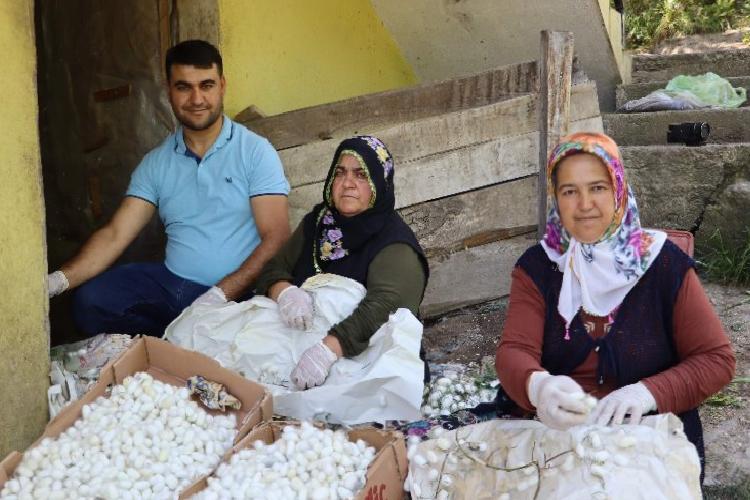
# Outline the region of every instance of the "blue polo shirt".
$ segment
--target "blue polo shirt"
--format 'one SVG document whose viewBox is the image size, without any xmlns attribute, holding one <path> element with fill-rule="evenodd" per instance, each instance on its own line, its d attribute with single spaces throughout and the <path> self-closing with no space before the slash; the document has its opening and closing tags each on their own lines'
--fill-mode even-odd
<svg viewBox="0 0 750 500">
<path fill-rule="evenodd" d="M 249 199 L 255 196 L 276 194 L 287 195 L 290 190 L 278 154 L 268 141 L 224 116 L 221 133 L 201 160 L 186 147 L 181 126 L 159 146 L 147 154 L 133 173 L 126 195 L 140 198 L 155 205 L 166 230 L 167 240 L 165 266 L 179 276 L 207 286 L 213 285 L 238 268 L 260 242 Z"/>
</svg>

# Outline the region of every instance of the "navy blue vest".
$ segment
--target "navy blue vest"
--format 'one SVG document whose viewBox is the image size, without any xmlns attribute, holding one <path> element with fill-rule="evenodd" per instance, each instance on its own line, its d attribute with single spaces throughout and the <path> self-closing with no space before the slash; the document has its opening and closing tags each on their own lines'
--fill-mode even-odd
<svg viewBox="0 0 750 500">
<path fill-rule="evenodd" d="M 614 381 L 618 387 L 634 383 L 672 367 L 679 362 L 673 341 L 672 326 L 673 308 L 685 274 L 696 263 L 672 243 L 667 240 L 655 261 L 628 294 L 618 310 L 608 334 L 594 341 L 588 334 L 578 313 L 570 325 L 570 340 L 565 340 L 565 324 L 557 309 L 563 275 L 538 244 L 528 249 L 517 263 L 532 279 L 543 296 L 546 306 L 545 327 L 541 363 L 552 375 L 568 375 L 587 358 L 593 348 L 599 352 L 598 383 Z M 680 414 L 688 438 L 696 447 L 703 467 L 704 452 L 702 428 L 697 408 Z"/>
</svg>

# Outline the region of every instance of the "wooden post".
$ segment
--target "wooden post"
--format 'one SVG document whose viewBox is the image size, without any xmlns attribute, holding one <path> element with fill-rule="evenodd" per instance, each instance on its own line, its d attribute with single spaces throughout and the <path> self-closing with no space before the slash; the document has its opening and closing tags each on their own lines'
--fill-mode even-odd
<svg viewBox="0 0 750 500">
<path fill-rule="evenodd" d="M 546 224 L 547 208 L 546 166 L 549 155 L 560 139 L 568 133 L 570 109 L 570 103 L 574 46 L 573 32 L 541 31 L 541 55 L 539 65 L 539 96 L 540 100 L 539 125 L 539 169 L 538 192 L 538 233 L 539 239 L 543 236 Z"/>
</svg>

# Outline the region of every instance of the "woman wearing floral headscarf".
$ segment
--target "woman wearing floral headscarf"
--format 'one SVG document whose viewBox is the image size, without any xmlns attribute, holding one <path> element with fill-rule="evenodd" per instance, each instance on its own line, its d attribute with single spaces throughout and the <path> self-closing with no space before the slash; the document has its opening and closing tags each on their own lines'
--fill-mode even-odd
<svg viewBox="0 0 750 500">
<path fill-rule="evenodd" d="M 338 274 L 358 281 L 366 288 L 367 294 L 350 316 L 331 328 L 327 336 L 303 354 L 292 374 L 292 380 L 302 389 L 323 384 L 334 361 L 343 356 L 350 357 L 360 353 L 367 347 L 370 338 L 395 310 L 401 307 L 407 308 L 417 315 L 428 277 L 428 266 L 422 250 L 413 232 L 395 211 L 393 158 L 380 140 L 371 136 L 360 136 L 344 140 L 338 147 L 324 185 L 323 202 L 314 207 L 304 218 L 280 253 L 268 262 L 256 284 L 256 292 L 277 300 L 282 320 L 290 327 L 306 329 L 312 321 L 312 297 L 299 286 L 308 278 L 321 272 Z"/>
<path fill-rule="evenodd" d="M 666 238 L 665 232 L 642 229 L 635 199 L 628 185 L 617 146 L 606 134 L 582 133 L 570 135 L 551 153 L 547 169 L 549 210 L 545 235 L 540 243 L 524 252 L 513 272 L 508 315 L 497 352 L 496 367 L 505 393 L 523 409 L 536 412 L 541 422 L 560 430 L 589 421 L 603 425 L 627 422 L 638 423 L 643 415 L 652 411 L 677 413 L 683 421 L 686 433 L 703 460 L 702 428 L 696 407 L 732 379 L 735 362 L 730 343 L 694 271 L 694 261 Z M 584 391 L 602 399 L 589 416 L 581 398 Z"/>
</svg>

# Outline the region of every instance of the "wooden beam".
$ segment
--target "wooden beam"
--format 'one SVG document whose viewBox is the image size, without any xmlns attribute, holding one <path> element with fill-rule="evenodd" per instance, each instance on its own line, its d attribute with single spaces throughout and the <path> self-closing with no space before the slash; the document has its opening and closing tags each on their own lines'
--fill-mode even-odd
<svg viewBox="0 0 750 500">
<path fill-rule="evenodd" d="M 171 0 L 158 0 L 157 7 L 158 11 L 159 23 L 158 31 L 159 37 L 160 54 L 161 64 L 161 68 L 165 68 L 165 60 L 166 52 L 172 44 L 171 25 Z"/>
<path fill-rule="evenodd" d="M 429 201 L 447 197 L 488 186 L 517 179 L 538 173 L 539 149 L 537 131 L 517 136 L 504 137 L 431 154 L 411 160 L 396 162 L 397 167 L 395 181 L 397 209 Z M 323 180 L 293 187 L 289 196 L 289 217 L 293 228 L 311 208 L 322 199 Z M 592 130 L 601 130 L 601 118 L 597 116 L 575 121 L 571 124 L 571 129 Z M 310 162 L 305 175 L 321 178 L 329 165 L 319 169 L 310 168 L 316 163 Z M 295 183 L 289 172 L 298 172 L 297 168 L 284 161 L 290 182 Z M 319 156 L 318 163 L 330 162 L 330 158 L 323 159 L 321 150 L 309 157 Z M 302 152 L 317 145 L 309 145 L 297 149 Z M 332 144 L 326 148 L 326 155 L 332 155 Z M 539 207 L 531 200 L 531 204 L 535 206 L 535 214 Z M 303 162 L 303 154 L 298 159 Z M 425 143 L 429 141 L 425 135 Z"/>
<path fill-rule="evenodd" d="M 481 107 L 457 111 L 441 115 L 396 124 L 369 131 L 384 141 L 392 153 L 397 167 L 396 176 L 399 177 L 399 166 L 416 159 L 498 138 L 528 133 L 536 130 L 536 96 L 525 95 L 519 97 Z M 294 187 L 324 180 L 339 140 L 327 140 L 281 151 L 280 155 L 287 176 Z"/>
<path fill-rule="evenodd" d="M 540 135 L 539 144 L 539 171 L 540 181 L 538 185 L 539 198 L 538 203 L 538 233 L 539 239 L 543 236 L 546 224 L 547 206 L 546 165 L 549 154 L 563 136 L 567 134 L 570 120 L 570 105 L 574 41 L 572 32 L 545 31 L 541 31 L 541 54 L 539 67 L 540 99 L 539 128 Z"/>
<path fill-rule="evenodd" d="M 423 248 L 429 255 L 441 255 L 511 237 L 528 231 L 528 227 L 536 225 L 536 175 L 531 175 L 522 179 L 484 187 L 480 189 L 437 200 L 417 204 L 400 210 L 401 216 L 412 229 Z"/>
<path fill-rule="evenodd" d="M 220 37 L 219 28 L 220 24 L 219 13 L 219 0 L 173 0 L 173 8 L 176 14 L 176 29 L 177 33 L 175 42 L 179 42 L 192 39 L 199 39 L 207 41 L 217 47 L 220 47 Z"/>
<path fill-rule="evenodd" d="M 529 246 L 536 242 L 533 226 L 530 233 L 523 235 L 460 251 L 449 255 L 429 258 L 430 278 L 420 310 L 424 317 L 432 317 L 454 309 L 495 299 L 508 294 L 510 290 L 511 272 L 517 260 Z"/>
<path fill-rule="evenodd" d="M 427 201 L 445 197 L 490 185 L 532 175 L 537 171 L 537 146 L 538 135 L 535 131 L 519 136 L 505 137 L 439 153 L 404 162 L 397 166 L 395 181 L 396 207 L 401 208 Z M 323 182 L 293 187 L 289 195 L 290 219 L 294 228 L 304 214 L 322 199 Z"/>
<path fill-rule="evenodd" d="M 261 119 L 250 119 L 243 110 L 235 119 L 266 138 L 279 150 L 331 138 L 341 138 L 359 133 L 363 133 L 395 123 L 443 114 L 448 112 L 495 103 L 518 94 L 530 93 L 538 91 L 538 72 L 536 62 L 532 61 L 507 66 L 470 76 L 423 84 L 418 86 L 365 95 L 329 104 L 300 109 Z"/>
<path fill-rule="evenodd" d="M 438 116 L 428 117 L 375 129 L 368 131 L 383 140 L 394 156 L 398 174 L 399 166 L 415 159 L 499 138 L 526 134 L 537 130 L 538 99 L 537 95 L 522 95 L 503 101 L 475 108 L 455 111 Z M 323 181 L 339 140 L 326 140 L 280 151 L 280 155 L 288 179 L 293 187 Z M 576 121 L 593 118 L 601 120 L 595 83 L 587 83 L 574 86 L 571 95 L 571 119 Z"/>
</svg>

